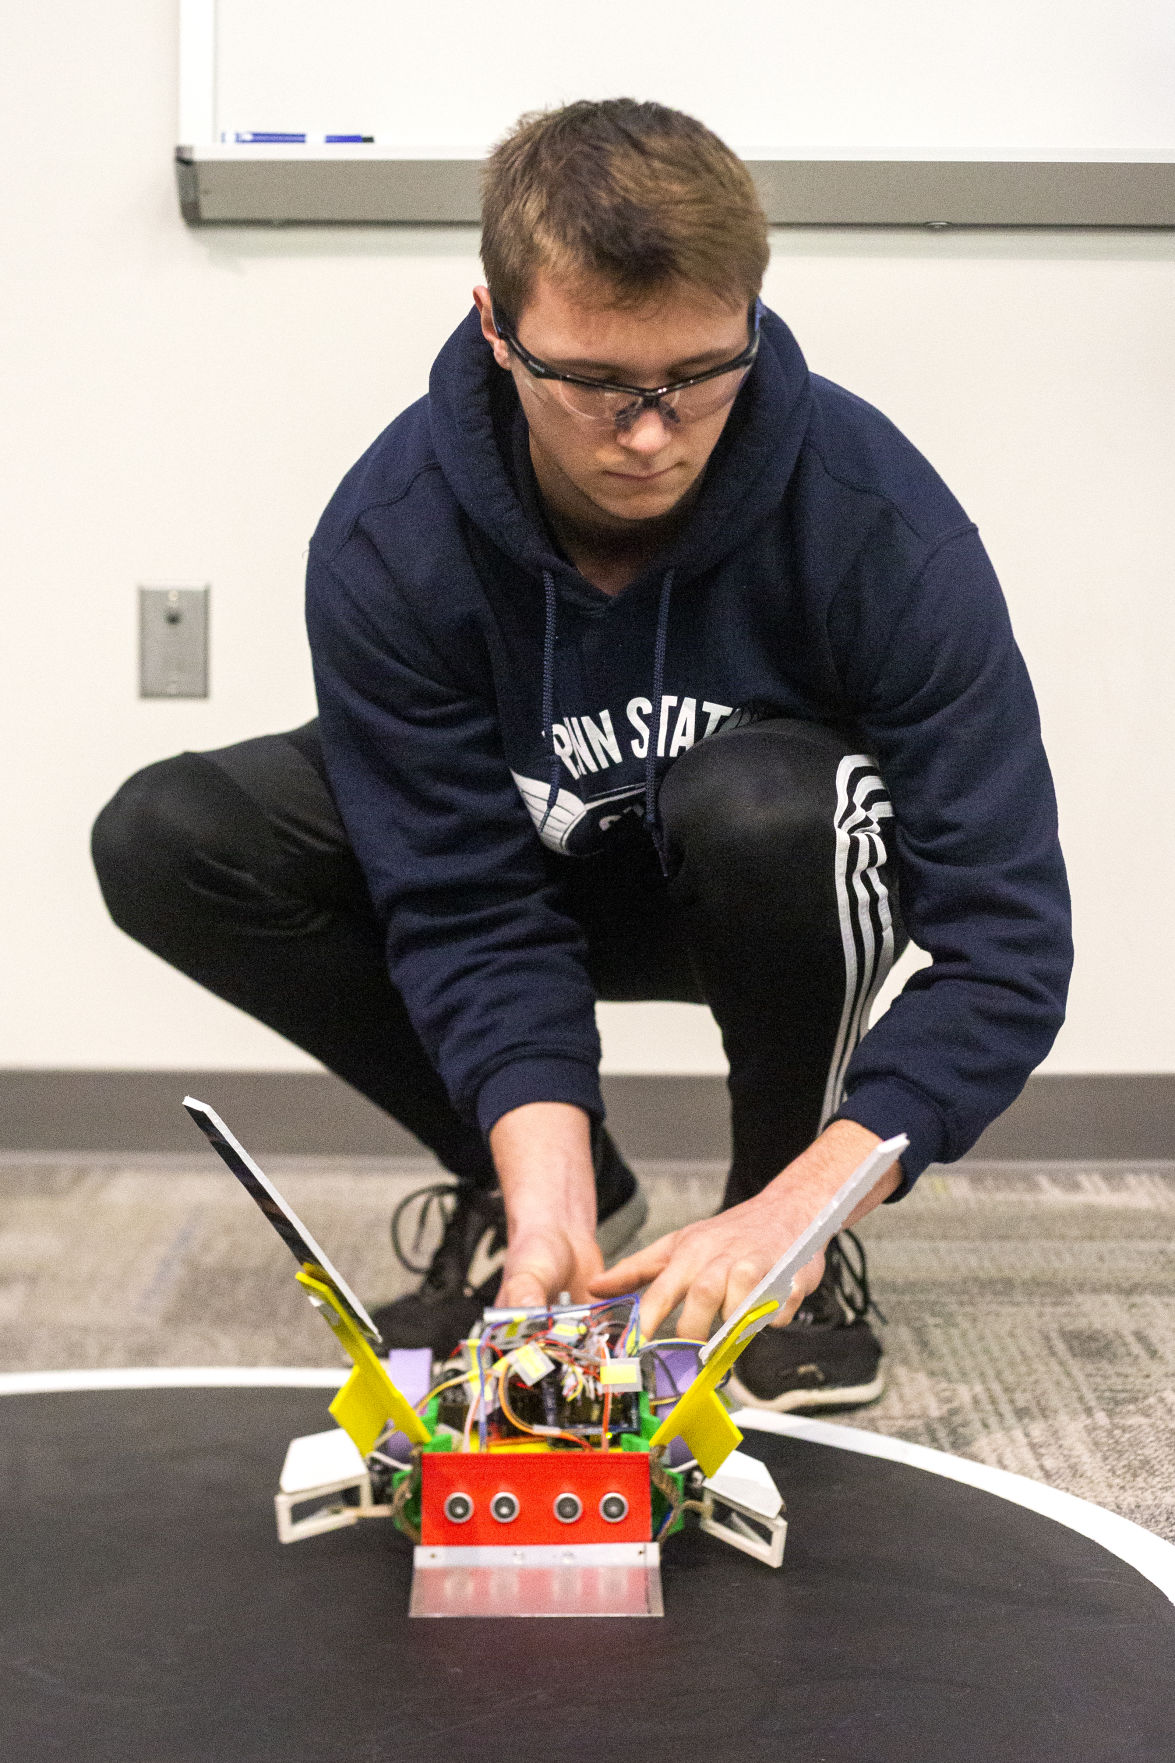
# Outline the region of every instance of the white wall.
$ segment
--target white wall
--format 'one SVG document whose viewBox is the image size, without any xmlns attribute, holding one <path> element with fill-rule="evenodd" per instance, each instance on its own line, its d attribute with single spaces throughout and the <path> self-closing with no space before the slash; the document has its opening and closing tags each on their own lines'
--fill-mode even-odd
<svg viewBox="0 0 1175 1763">
<path fill-rule="evenodd" d="M 87 862 L 88 827 L 96 810 L 131 769 L 185 746 L 211 746 L 306 719 L 314 705 L 301 619 L 301 569 L 307 537 L 338 478 L 388 418 L 424 388 L 429 359 L 465 309 L 478 269 L 472 231 L 187 231 L 178 215 L 170 162 L 175 137 L 174 8 L 155 0 L 54 0 L 39 8 L 9 8 L 0 78 L 0 236 L 5 310 L 3 519 L 0 923 L 4 933 L 0 1066 L 298 1067 L 302 1056 L 130 944 L 108 922 Z M 766 295 L 796 330 L 813 366 L 881 405 L 932 458 L 983 528 L 1040 693 L 1076 898 L 1079 955 L 1071 1018 L 1050 1064 L 1057 1071 L 1175 1070 L 1164 878 L 1175 868 L 1175 822 L 1163 797 L 1175 719 L 1168 679 L 1175 640 L 1168 511 L 1175 468 L 1175 241 L 1169 236 L 854 235 L 779 234 Z M 212 697 L 206 702 L 139 702 L 136 695 L 135 583 L 163 579 L 212 582 Z M 720 1070 L 716 1036 L 703 1011 L 616 1005 L 604 1012 L 610 1070 Z"/>
</svg>

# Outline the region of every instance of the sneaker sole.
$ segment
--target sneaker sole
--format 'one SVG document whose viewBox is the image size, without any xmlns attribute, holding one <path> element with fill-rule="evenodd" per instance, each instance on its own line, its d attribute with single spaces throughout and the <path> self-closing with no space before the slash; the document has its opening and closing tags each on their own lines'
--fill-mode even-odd
<svg viewBox="0 0 1175 1763">
<path fill-rule="evenodd" d="M 883 1393 L 885 1385 L 885 1374 L 881 1372 L 870 1382 L 855 1386 L 833 1387 L 817 1391 L 798 1389 L 787 1390 L 777 1397 L 769 1399 L 758 1397 L 739 1381 L 736 1373 L 732 1371 L 727 1388 L 739 1405 L 779 1413 L 821 1408 L 865 1406 L 877 1401 Z"/>
<path fill-rule="evenodd" d="M 597 1225 L 597 1240 L 606 1261 L 618 1259 L 623 1251 L 630 1245 L 644 1227 L 648 1217 L 648 1204 L 639 1184 L 629 1199 Z"/>
</svg>

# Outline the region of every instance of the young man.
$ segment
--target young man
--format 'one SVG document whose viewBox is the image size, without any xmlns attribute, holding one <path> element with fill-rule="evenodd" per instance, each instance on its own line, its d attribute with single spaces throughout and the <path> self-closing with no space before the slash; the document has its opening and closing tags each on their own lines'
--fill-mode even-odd
<svg viewBox="0 0 1175 1763">
<path fill-rule="evenodd" d="M 757 298 L 768 257 L 766 224 L 745 166 L 705 127 L 665 107 L 615 99 L 526 118 L 490 158 L 484 186 L 484 287 L 435 363 L 428 396 L 400 416 L 345 478 L 311 541 L 307 614 L 321 716 L 318 725 L 151 767 L 126 784 L 95 828 L 98 870 L 117 922 L 169 960 L 291 1037 L 417 1132 L 456 1177 L 444 1239 L 420 1290 L 379 1313 L 390 1342 L 449 1349 L 496 1287 L 506 1304 L 617 1293 L 641 1284 L 647 1334 L 680 1302 L 680 1332 L 699 1337 L 737 1304 L 880 1138 L 905 1131 L 911 1150 L 883 1175 L 857 1215 L 907 1190 L 929 1161 L 957 1158 L 1019 1091 L 1061 1023 L 1071 950 L 1054 803 L 1031 689 L 976 529 L 928 464 L 879 412 L 809 372 L 790 332 Z M 715 1012 L 729 1057 L 734 1157 L 723 1209 L 604 1271 L 600 1235 L 614 1251 L 640 1218 L 633 1179 L 602 1129 L 595 998 L 705 1000 Z M 805 1270 L 779 1327 L 761 1334 L 739 1363 L 740 1396 L 775 1407 L 870 1400 L 882 1387 L 862 1276 L 837 1243 Z M 908 932 L 933 958 L 868 1034 L 868 1007 Z"/>
</svg>

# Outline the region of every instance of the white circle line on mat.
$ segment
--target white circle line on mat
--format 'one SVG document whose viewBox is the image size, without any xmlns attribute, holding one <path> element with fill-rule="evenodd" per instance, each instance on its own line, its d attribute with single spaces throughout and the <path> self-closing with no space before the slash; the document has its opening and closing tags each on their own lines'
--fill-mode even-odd
<svg viewBox="0 0 1175 1763">
<path fill-rule="evenodd" d="M 739 1409 L 731 1417 L 742 1430 L 771 1433 L 893 1461 L 962 1483 L 1032 1510 L 1085 1536 L 1132 1566 L 1175 1604 L 1175 1546 L 1139 1525 L 1092 1502 L 1015 1473 L 887 1435 L 797 1415 L 778 1414 L 758 1409 Z"/>
<path fill-rule="evenodd" d="M 1067 1526 L 1127 1562 L 1175 1603 L 1175 1547 L 1137 1524 L 1088 1501 L 1017 1474 L 887 1435 L 796 1415 L 781 1415 L 762 1410 L 740 1409 L 731 1417 L 743 1430 L 771 1433 L 890 1460 L 977 1488 Z M 0 1395 L 181 1388 L 339 1388 L 348 1373 L 326 1367 L 171 1367 L 167 1366 L 0 1373 Z"/>
<path fill-rule="evenodd" d="M 297 1387 L 339 1389 L 348 1372 L 329 1368 L 251 1367 L 166 1367 L 104 1368 L 0 1374 L 0 1395 L 11 1395 L 89 1391 L 212 1387 Z"/>
</svg>

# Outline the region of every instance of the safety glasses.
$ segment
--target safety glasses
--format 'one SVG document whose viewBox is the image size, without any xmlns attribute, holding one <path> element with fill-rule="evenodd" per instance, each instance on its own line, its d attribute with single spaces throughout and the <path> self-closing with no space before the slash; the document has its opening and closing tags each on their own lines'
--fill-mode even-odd
<svg viewBox="0 0 1175 1763">
<path fill-rule="evenodd" d="M 713 414 L 733 401 L 754 362 L 759 347 L 761 303 L 757 298 L 748 311 L 749 340 L 745 349 L 734 358 L 700 374 L 655 388 L 626 385 L 560 372 L 530 353 L 519 341 L 508 321 L 499 312 L 494 314 L 495 329 L 532 378 L 543 383 L 566 410 L 585 422 L 622 429 L 631 427 L 645 411 L 655 409 L 668 422 L 687 424 Z"/>
</svg>

